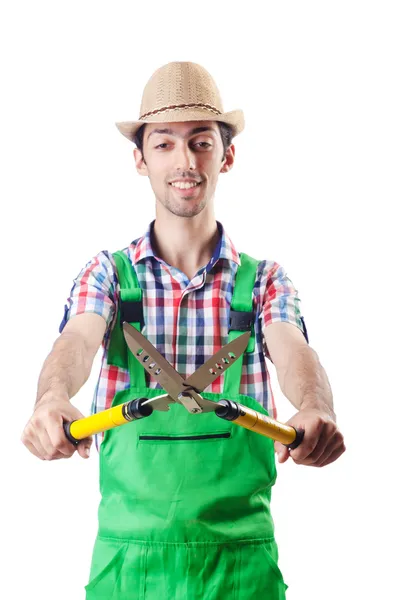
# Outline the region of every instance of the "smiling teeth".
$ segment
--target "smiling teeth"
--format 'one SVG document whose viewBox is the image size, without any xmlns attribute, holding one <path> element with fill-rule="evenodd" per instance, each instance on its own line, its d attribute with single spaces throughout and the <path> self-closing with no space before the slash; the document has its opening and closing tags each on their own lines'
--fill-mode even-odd
<svg viewBox="0 0 397 600">
<path fill-rule="evenodd" d="M 170 184 L 173 185 L 171 186 L 181 189 L 188 189 L 194 187 L 198 185 L 198 183 L 191 183 L 175 182 Z"/>
</svg>

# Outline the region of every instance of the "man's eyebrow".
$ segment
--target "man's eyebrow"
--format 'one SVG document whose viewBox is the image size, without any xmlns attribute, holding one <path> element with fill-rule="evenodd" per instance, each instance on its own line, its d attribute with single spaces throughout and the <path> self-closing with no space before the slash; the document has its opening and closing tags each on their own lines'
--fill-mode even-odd
<svg viewBox="0 0 397 600">
<path fill-rule="evenodd" d="M 155 133 L 172 135 L 183 138 L 184 137 L 189 137 L 195 134 L 200 133 L 206 131 L 211 131 L 215 133 L 216 133 L 216 130 L 212 127 L 204 126 L 200 126 L 202 127 L 198 127 L 194 128 L 188 132 L 186 136 L 181 135 L 175 131 L 169 128 L 165 128 L 161 129 L 157 128 L 151 131 L 147 139 L 149 139 L 150 136 Z"/>
</svg>

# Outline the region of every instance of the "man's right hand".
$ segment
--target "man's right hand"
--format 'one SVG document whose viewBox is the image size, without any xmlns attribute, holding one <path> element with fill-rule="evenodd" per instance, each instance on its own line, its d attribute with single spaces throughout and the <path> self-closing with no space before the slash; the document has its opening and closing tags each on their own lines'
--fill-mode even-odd
<svg viewBox="0 0 397 600">
<path fill-rule="evenodd" d="M 72 405 L 67 397 L 56 397 L 50 392 L 48 392 L 41 397 L 34 411 L 32 416 L 25 427 L 21 437 L 23 444 L 36 456 L 42 460 L 53 460 L 63 458 L 70 458 L 76 450 L 82 458 L 88 458 L 91 445 L 93 440 L 92 436 L 87 437 L 76 446 L 69 441 L 66 436 L 63 427 L 64 421 L 69 422 L 85 417 L 77 408 Z"/>
</svg>

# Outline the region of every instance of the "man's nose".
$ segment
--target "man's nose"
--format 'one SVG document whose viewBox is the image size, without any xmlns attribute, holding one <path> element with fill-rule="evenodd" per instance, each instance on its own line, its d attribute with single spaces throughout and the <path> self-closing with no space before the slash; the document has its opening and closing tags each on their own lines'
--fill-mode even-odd
<svg viewBox="0 0 397 600">
<path fill-rule="evenodd" d="M 175 155 L 176 160 L 175 167 L 178 171 L 180 169 L 182 170 L 195 169 L 195 158 L 194 153 L 188 146 L 182 145 L 176 149 L 176 157 Z"/>
</svg>

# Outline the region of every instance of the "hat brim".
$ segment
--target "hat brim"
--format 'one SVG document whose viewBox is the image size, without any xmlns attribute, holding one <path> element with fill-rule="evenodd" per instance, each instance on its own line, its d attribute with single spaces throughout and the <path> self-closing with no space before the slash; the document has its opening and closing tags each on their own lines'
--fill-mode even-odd
<svg viewBox="0 0 397 600">
<path fill-rule="evenodd" d="M 188 109 L 171 109 L 138 121 L 132 121 L 116 122 L 115 124 L 124 137 L 132 141 L 138 129 L 145 123 L 164 123 L 175 122 L 198 121 L 220 121 L 226 123 L 233 128 L 233 138 L 243 131 L 245 124 L 243 111 L 239 109 L 222 114 L 210 113 L 206 110 L 194 109 L 190 108 Z"/>
</svg>

